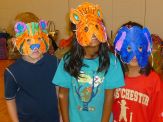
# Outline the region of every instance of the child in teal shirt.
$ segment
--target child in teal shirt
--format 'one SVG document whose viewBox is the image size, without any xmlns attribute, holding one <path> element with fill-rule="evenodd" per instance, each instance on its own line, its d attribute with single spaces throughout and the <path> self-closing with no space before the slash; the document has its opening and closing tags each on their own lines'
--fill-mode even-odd
<svg viewBox="0 0 163 122">
<path fill-rule="evenodd" d="M 76 9 L 71 11 L 70 16 L 71 21 L 76 25 L 76 36 L 74 36 L 72 49 L 67 53 L 61 61 L 59 65 L 53 80 L 53 83 L 59 86 L 59 100 L 62 117 L 64 122 L 105 122 L 109 121 L 110 116 L 113 97 L 113 92 L 114 88 L 120 87 L 124 85 L 123 76 L 122 70 L 119 62 L 113 54 L 109 52 L 108 46 L 106 40 L 107 40 L 105 28 L 102 21 L 101 12 L 98 6 L 93 5 L 89 3 L 85 3 Z M 83 11 L 77 11 L 80 10 L 84 10 L 81 8 L 88 8 L 87 12 Z M 115 65 L 115 60 L 118 62 Z M 96 13 L 92 11 L 98 11 Z M 86 15 L 89 14 L 89 16 Z"/>
</svg>

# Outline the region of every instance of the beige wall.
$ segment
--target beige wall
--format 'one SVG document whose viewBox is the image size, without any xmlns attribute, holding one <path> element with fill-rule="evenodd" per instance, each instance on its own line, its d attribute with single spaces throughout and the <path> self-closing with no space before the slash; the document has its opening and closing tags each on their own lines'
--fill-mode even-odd
<svg viewBox="0 0 163 122">
<path fill-rule="evenodd" d="M 60 30 L 59 38 L 63 38 L 68 36 L 67 32 L 66 31 L 67 25 L 66 20 L 66 16 L 68 9 L 68 4 L 67 0 L 1 0 L 0 11 L 0 27 L 2 27 L 6 28 L 9 24 L 13 24 L 14 23 L 14 19 L 17 14 L 23 12 L 28 11 L 32 12 L 38 16 L 40 18 L 46 20 L 53 20 L 55 23 L 57 31 L 58 30 Z"/>
<path fill-rule="evenodd" d="M 59 39 L 68 37 L 68 21 L 69 19 L 67 15 L 69 10 L 71 7 L 75 7 L 81 3 L 85 1 L 89 1 L 100 5 L 104 14 L 104 20 L 107 27 L 108 34 L 110 35 L 112 29 L 114 33 L 115 33 L 119 26 L 125 22 L 126 21 L 130 20 L 139 22 L 144 25 L 145 25 L 150 28 L 151 32 L 154 33 L 159 34 L 163 39 L 163 16 L 161 13 L 163 10 L 163 1 L 161 0 L 131 0 L 133 1 L 127 0 L 1 0 L 0 11 L 0 27 L 6 27 L 11 24 L 12 25 L 14 21 L 14 17 L 19 13 L 23 12 L 28 11 L 35 13 L 39 18 L 47 20 L 51 20 L 55 21 L 56 29 L 60 30 L 59 37 Z"/>
<path fill-rule="evenodd" d="M 146 0 L 146 12 L 145 25 L 150 28 L 151 33 L 158 34 L 162 39 L 163 37 L 163 13 L 162 15 L 163 9 L 163 0 Z"/>
<path fill-rule="evenodd" d="M 117 31 L 122 25 L 123 24 L 129 21 L 132 21 L 137 22 L 143 25 L 144 25 L 144 21 L 145 9 L 145 0 L 113 0 L 113 25 L 112 32 L 113 30 L 113 35 L 115 35 Z"/>
<path fill-rule="evenodd" d="M 147 26 L 150 29 L 151 33 L 158 34 L 162 39 L 163 37 L 163 16 L 161 13 L 163 10 L 163 6 L 162 8 L 163 2 L 163 0 L 69 0 L 69 7 L 75 7 L 80 4 L 86 1 L 92 2 L 93 3 L 98 4 L 101 6 L 104 16 L 105 25 L 106 25 L 109 37 L 111 34 L 111 30 L 113 33 L 113 37 L 119 27 L 123 24 L 129 21 L 134 21 L 139 23 L 143 25 L 143 26 Z"/>
</svg>

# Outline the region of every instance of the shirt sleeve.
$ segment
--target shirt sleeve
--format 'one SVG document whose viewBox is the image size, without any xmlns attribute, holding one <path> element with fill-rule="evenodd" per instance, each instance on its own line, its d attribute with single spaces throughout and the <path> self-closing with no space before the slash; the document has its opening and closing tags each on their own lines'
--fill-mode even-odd
<svg viewBox="0 0 163 122">
<path fill-rule="evenodd" d="M 4 90 L 6 100 L 11 100 L 15 98 L 16 97 L 16 93 L 18 88 L 16 81 L 16 79 L 15 79 L 13 74 L 11 73 L 9 69 L 7 70 L 5 70 L 4 75 L 4 88 L 5 92 Z"/>
<path fill-rule="evenodd" d="M 59 64 L 56 72 L 52 81 L 53 84 L 57 85 L 62 87 L 69 88 L 71 87 L 71 83 L 72 77 L 66 70 L 65 72 L 64 65 L 64 60 L 62 59 Z"/>
<path fill-rule="evenodd" d="M 112 53 L 110 56 L 110 64 L 107 74 L 105 75 L 104 84 L 104 88 L 107 89 L 112 89 L 124 86 L 124 77 L 120 63 L 118 59 L 119 58 L 116 58 Z"/>
<path fill-rule="evenodd" d="M 163 101 L 163 81 L 159 82 L 161 83 L 161 86 L 159 94 L 158 98 L 159 96 L 159 101 L 160 107 L 158 111 L 158 115 L 156 120 L 158 121 L 156 122 L 163 122 L 163 103 L 162 105 Z M 157 105 L 157 104 L 156 103 L 156 105 Z"/>
<path fill-rule="evenodd" d="M 159 122 L 159 118 L 160 120 L 159 116 L 160 112 L 159 114 L 161 106 L 162 103 L 161 98 L 160 94 L 161 96 L 160 86 L 161 88 L 160 84 L 161 82 L 159 77 L 157 74 L 153 75 L 153 80 L 154 78 L 153 83 L 153 90 L 151 99 L 150 104 L 149 110 L 151 115 L 150 114 L 151 120 L 150 118 L 151 122 L 156 122 L 157 119 L 157 122 Z"/>
</svg>

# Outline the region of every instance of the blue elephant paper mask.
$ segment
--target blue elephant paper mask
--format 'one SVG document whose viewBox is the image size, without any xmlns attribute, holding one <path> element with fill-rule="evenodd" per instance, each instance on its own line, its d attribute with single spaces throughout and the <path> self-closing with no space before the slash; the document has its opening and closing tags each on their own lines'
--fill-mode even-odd
<svg viewBox="0 0 163 122">
<path fill-rule="evenodd" d="M 141 28 L 137 26 L 134 26 L 130 28 L 128 28 L 124 26 L 125 27 L 120 28 L 115 38 L 114 42 L 115 52 L 117 52 L 120 56 L 121 60 L 125 63 L 130 63 L 130 62 L 136 55 L 137 62 L 138 60 L 138 65 L 142 68 L 144 68 L 148 63 L 148 58 L 151 53 L 152 49 L 152 42 L 151 35 L 147 28 Z"/>
</svg>

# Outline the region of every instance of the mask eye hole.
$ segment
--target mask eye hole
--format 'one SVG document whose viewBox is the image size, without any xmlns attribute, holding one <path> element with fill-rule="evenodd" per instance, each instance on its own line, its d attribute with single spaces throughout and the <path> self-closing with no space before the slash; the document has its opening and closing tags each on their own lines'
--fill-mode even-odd
<svg viewBox="0 0 163 122">
<path fill-rule="evenodd" d="M 96 29 L 98 30 L 99 29 L 98 25 L 95 25 Z"/>
<path fill-rule="evenodd" d="M 37 40 L 42 41 L 42 38 L 40 37 L 37 38 L 39 39 Z"/>
<path fill-rule="evenodd" d="M 84 30 L 86 32 L 88 32 L 88 27 L 85 27 Z"/>
<path fill-rule="evenodd" d="M 132 50 L 131 46 L 128 46 L 127 49 L 128 52 L 131 52 L 131 48 Z"/>
<path fill-rule="evenodd" d="M 138 48 L 139 52 L 142 52 L 142 47 L 141 46 Z"/>
<path fill-rule="evenodd" d="M 29 45 L 31 41 L 31 40 L 32 39 L 28 39 L 26 40 Z"/>
</svg>

